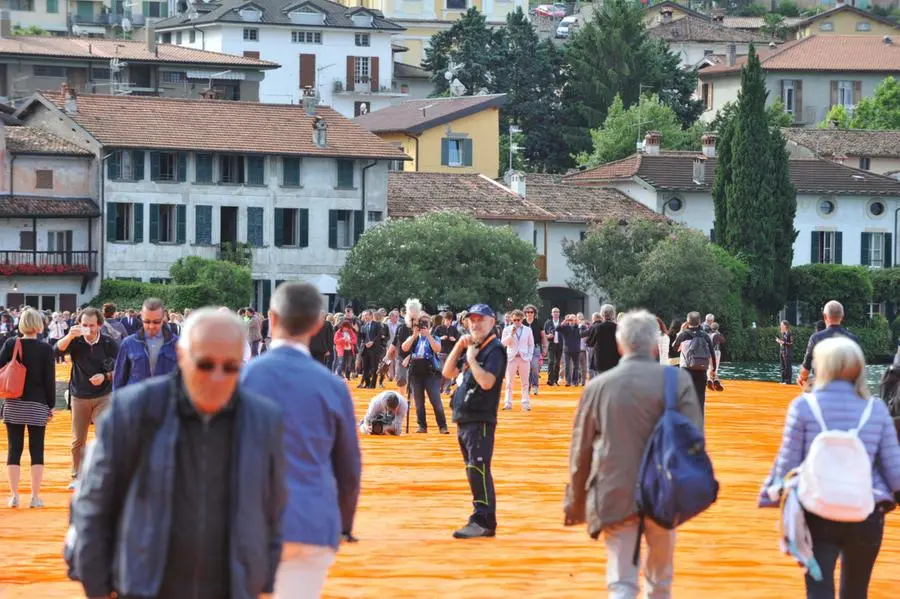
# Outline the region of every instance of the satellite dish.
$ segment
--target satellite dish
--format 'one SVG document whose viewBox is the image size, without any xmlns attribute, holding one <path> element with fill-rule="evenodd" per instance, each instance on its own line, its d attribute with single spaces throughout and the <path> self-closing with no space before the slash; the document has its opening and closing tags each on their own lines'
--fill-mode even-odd
<svg viewBox="0 0 900 599">
<path fill-rule="evenodd" d="M 134 29 L 132 25 L 131 20 L 126 17 L 122 19 L 121 24 L 122 30 L 125 32 L 130 32 Z"/>
</svg>

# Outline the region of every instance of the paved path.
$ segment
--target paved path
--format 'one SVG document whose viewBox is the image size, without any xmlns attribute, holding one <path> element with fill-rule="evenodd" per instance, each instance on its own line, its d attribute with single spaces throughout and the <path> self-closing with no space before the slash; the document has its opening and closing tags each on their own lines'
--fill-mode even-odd
<svg viewBox="0 0 900 599">
<path fill-rule="evenodd" d="M 499 507 L 499 536 L 494 540 L 456 541 L 449 535 L 465 521 L 471 505 L 455 437 L 432 434 L 393 438 L 364 438 L 364 485 L 356 532 L 362 541 L 341 551 L 326 588 L 327 597 L 521 597 L 554 599 L 604 596 L 604 551 L 601 544 L 591 541 L 583 530 L 562 527 L 561 498 L 566 475 L 568 437 L 579 390 L 560 388 L 540 394 L 531 413 L 502 412 L 494 464 Z M 804 596 L 801 569 L 777 551 L 776 511 L 755 508 L 756 492 L 770 466 L 780 438 L 785 409 L 795 390 L 774 384 L 726 381 L 727 391 L 711 395 L 708 407 L 708 440 L 722 487 L 721 500 L 704 516 L 679 531 L 675 597 L 691 599 L 778 599 Z M 48 471 L 44 510 L 0 510 L 0 599 L 80 597 L 80 586 L 67 581 L 60 551 L 67 520 L 70 414 L 61 411 L 52 422 L 48 437 Z M 869 595 L 873 599 L 896 597 L 900 570 L 900 518 L 892 514 Z M 354 391 L 360 415 L 374 391 Z M 27 479 L 21 489 L 27 505 Z"/>
</svg>

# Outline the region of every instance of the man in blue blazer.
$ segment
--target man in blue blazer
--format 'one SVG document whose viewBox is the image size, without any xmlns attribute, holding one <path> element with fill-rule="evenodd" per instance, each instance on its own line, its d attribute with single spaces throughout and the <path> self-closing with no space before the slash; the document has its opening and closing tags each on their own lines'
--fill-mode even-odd
<svg viewBox="0 0 900 599">
<path fill-rule="evenodd" d="M 277 599 L 319 597 L 341 540 L 353 541 L 352 528 L 360 489 L 361 461 L 353 402 L 345 383 L 331 373 L 310 355 L 309 342 L 322 326 L 322 299 L 317 289 L 309 284 L 283 283 L 276 290 L 271 300 L 269 314 L 272 341 L 267 352 L 249 362 L 242 371 L 241 387 L 275 401 L 284 411 L 284 437 L 288 498 L 283 519 L 284 545 L 281 564 L 276 579 L 275 592 Z"/>
</svg>

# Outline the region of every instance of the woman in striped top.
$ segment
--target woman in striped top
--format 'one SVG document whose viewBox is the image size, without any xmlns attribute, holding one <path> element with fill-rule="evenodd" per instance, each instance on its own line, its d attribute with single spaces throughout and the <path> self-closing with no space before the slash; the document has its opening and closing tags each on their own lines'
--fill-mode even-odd
<svg viewBox="0 0 900 599">
<path fill-rule="evenodd" d="M 24 449 L 25 430 L 27 426 L 31 461 L 31 501 L 29 507 L 36 508 L 43 507 L 40 491 L 44 467 L 44 440 L 47 423 L 52 417 L 55 400 L 55 368 L 53 350 L 51 346 L 37 338 L 44 328 L 43 317 L 35 310 L 28 308 L 20 315 L 18 327 L 22 336 L 21 341 L 22 347 L 21 360 L 27 370 L 23 394 L 21 398 L 5 401 L 0 411 L 0 416 L 5 422 L 8 440 L 8 452 L 7 465 L 11 494 L 8 506 L 14 508 L 19 506 L 20 459 Z M 17 337 L 8 338 L 0 351 L 0 368 L 11 361 Z"/>
</svg>

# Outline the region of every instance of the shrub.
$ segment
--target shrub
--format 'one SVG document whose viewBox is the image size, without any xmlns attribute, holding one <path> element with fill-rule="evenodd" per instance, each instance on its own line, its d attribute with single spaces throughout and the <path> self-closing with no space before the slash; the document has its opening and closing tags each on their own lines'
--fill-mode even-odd
<svg viewBox="0 0 900 599">
<path fill-rule="evenodd" d="M 135 309 L 139 310 L 144 300 L 150 297 L 156 297 L 162 300 L 167 308 L 172 310 L 181 311 L 187 308 L 197 308 L 215 304 L 215 291 L 204 285 L 169 285 L 107 279 L 102 282 L 98 296 L 89 302 L 92 306 L 101 307 L 103 303 L 110 302 L 115 303 L 119 310 Z"/>
<path fill-rule="evenodd" d="M 845 321 L 850 324 L 863 324 L 867 321 L 869 301 L 873 296 L 873 287 L 870 269 L 864 267 L 828 264 L 813 264 L 795 267 L 791 270 L 790 289 L 789 297 L 805 303 L 810 307 L 808 313 L 813 320 L 815 315 L 821 314 L 824 304 L 831 300 L 836 300 L 842 303 L 845 314 Z"/>
</svg>

